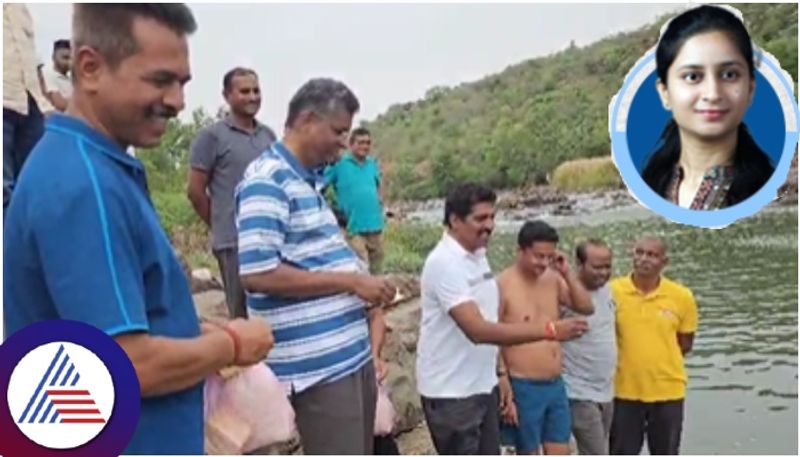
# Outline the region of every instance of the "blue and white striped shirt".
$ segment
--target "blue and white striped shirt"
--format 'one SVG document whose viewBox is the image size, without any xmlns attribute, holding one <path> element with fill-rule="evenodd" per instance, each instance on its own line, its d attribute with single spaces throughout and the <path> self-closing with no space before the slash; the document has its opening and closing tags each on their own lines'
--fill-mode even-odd
<svg viewBox="0 0 800 457">
<path fill-rule="evenodd" d="M 238 243 L 241 276 L 272 271 L 281 263 L 309 271 L 361 272 L 359 259 L 342 236 L 333 213 L 317 190 L 318 176 L 304 167 L 282 142 L 276 142 L 248 167 L 236 192 Z M 372 360 L 365 304 L 359 297 L 348 293 L 310 298 L 298 298 L 252 293 L 247 293 L 249 315 L 265 318 L 272 326 L 275 343 L 266 362 L 281 382 L 291 382 L 296 393 L 315 385 L 332 382 L 355 372 Z"/>
</svg>

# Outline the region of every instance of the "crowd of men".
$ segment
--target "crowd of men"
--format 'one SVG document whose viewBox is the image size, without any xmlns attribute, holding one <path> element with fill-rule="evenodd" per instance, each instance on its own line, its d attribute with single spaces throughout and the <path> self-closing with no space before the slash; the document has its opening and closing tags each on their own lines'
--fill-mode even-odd
<svg viewBox="0 0 800 457">
<path fill-rule="evenodd" d="M 496 194 L 490 189 L 476 184 L 463 184 L 452 191 L 445 202 L 446 234 L 427 258 L 421 277 L 421 324 L 417 363 L 417 380 L 427 424 L 439 454 L 499 454 L 502 443 L 514 447 L 517 454 L 569 454 L 570 436 L 574 436 L 580 455 L 639 454 L 646 437 L 650 454 L 675 454 L 679 452 L 687 378 L 682 357 L 690 351 L 697 326 L 697 307 L 690 290 L 662 275 L 669 258 L 666 242 L 657 236 L 643 236 L 632 245 L 632 273 L 611 280 L 612 252 L 606 242 L 596 238 L 578 241 L 575 252 L 576 271 L 570 268 L 566 255 L 558 250 L 559 234 L 544 221 L 528 221 L 519 229 L 516 261 L 497 276 L 489 268 L 485 251 L 494 227 Z"/>
<path fill-rule="evenodd" d="M 395 299 L 396 288 L 382 273 L 384 219 L 380 167 L 371 152 L 372 137 L 366 128 L 350 129 L 360 102 L 344 83 L 322 77 L 302 84 L 289 103 L 281 137 L 256 119 L 262 101 L 257 73 L 237 66 L 222 77 L 222 93 L 230 113 L 198 133 L 191 145 L 187 195 L 196 213 L 210 228 L 211 247 L 218 262 L 230 318 L 226 323 L 200 323 L 182 270 L 150 200 L 143 165 L 126 150 L 157 145 L 169 121 L 185 107 L 183 87 L 190 78 L 187 37 L 198 28 L 190 9 L 182 4 L 78 4 L 74 7 L 72 39 L 55 42 L 52 71 L 36 72 L 30 18 L 23 5 L 4 5 L 6 53 L 4 57 L 4 264 L 5 338 L 33 322 L 56 318 L 80 320 L 104 330 L 128 353 L 140 380 L 142 397 L 140 422 L 125 454 L 203 454 L 203 380 L 225 366 L 265 362 L 288 389 L 306 454 L 373 454 L 377 385 L 387 374 L 381 351 L 386 331 L 381 308 Z M 521 453 L 566 454 L 573 434 L 581 454 L 639 453 L 645 436 L 651 453 L 678 453 L 686 382 L 683 360 L 697 326 L 696 306 L 690 290 L 662 276 L 668 260 L 666 243 L 658 237 L 641 237 L 633 248 L 633 273 L 610 281 L 612 254 L 605 242 L 593 238 L 577 244 L 574 269 L 558 247 L 559 233 L 543 221 L 528 222 L 519 230 L 517 260 L 495 277 L 485 256 L 494 227 L 496 194 L 489 188 L 469 183 L 454 188 L 445 201 L 443 238 L 427 258 L 421 277 L 421 317 L 416 376 L 427 425 L 437 451 L 443 454 L 498 454 L 503 440 Z M 333 192 L 336 214 L 324 195 L 326 186 Z"/>
</svg>

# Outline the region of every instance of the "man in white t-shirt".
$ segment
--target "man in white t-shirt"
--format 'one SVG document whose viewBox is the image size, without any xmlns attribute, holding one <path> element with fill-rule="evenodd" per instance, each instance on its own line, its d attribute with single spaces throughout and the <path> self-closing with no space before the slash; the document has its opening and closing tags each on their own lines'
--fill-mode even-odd
<svg viewBox="0 0 800 457">
<path fill-rule="evenodd" d="M 71 48 L 70 41 L 66 39 L 59 39 L 54 42 L 53 53 L 52 57 L 53 63 L 52 68 L 44 68 L 43 72 L 45 87 L 45 93 L 48 99 L 58 111 L 62 112 L 66 110 L 68 100 L 71 98 L 73 89 L 70 72 L 71 64 Z"/>
<path fill-rule="evenodd" d="M 421 321 L 416 372 L 418 389 L 421 395 L 423 409 L 435 448 L 439 454 L 463 455 L 474 454 L 499 454 L 499 409 L 504 392 L 498 392 L 498 354 L 497 345 L 512 345 L 545 339 L 566 340 L 580 336 L 587 328 L 586 320 L 578 317 L 554 321 L 533 320 L 519 323 L 498 323 L 499 290 L 486 258 L 486 248 L 494 227 L 496 194 L 490 189 L 468 182 L 457 187 L 446 198 L 444 223 L 447 228 L 442 239 L 426 259 L 421 278 Z"/>
</svg>

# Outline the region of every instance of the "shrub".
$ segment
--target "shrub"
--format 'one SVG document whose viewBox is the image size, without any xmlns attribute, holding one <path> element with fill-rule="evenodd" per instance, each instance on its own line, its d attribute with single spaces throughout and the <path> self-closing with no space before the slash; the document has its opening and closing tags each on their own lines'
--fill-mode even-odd
<svg viewBox="0 0 800 457">
<path fill-rule="evenodd" d="M 568 192 L 581 192 L 622 187 L 622 181 L 618 171 L 610 156 L 596 158 L 580 159 L 564 162 L 553 171 L 552 185 L 560 190 Z"/>
</svg>

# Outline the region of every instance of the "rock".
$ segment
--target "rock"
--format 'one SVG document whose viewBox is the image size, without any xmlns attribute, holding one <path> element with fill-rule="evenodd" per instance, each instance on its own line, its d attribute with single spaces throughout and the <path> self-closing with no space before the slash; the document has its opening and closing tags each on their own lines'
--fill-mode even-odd
<svg viewBox="0 0 800 457">
<path fill-rule="evenodd" d="M 178 249 L 174 249 L 174 252 L 190 285 L 191 294 L 196 294 L 207 290 L 216 289 L 222 289 L 222 284 L 220 280 L 214 277 L 210 270 L 206 268 L 192 270 L 186 258 Z"/>
<path fill-rule="evenodd" d="M 553 215 L 572 215 L 575 213 L 574 208 L 572 202 L 565 202 L 557 205 L 553 211 Z"/>
<path fill-rule="evenodd" d="M 435 455 L 436 453 L 431 438 L 430 433 L 424 420 L 411 431 L 399 435 L 396 439 L 401 455 Z"/>
<path fill-rule="evenodd" d="M 418 278 L 414 275 L 410 274 L 396 273 L 391 274 L 387 274 L 386 277 L 389 281 L 397 287 L 399 294 L 392 306 L 395 306 L 399 304 L 410 300 L 419 296 L 420 292 L 420 287 Z"/>
<path fill-rule="evenodd" d="M 193 294 L 213 289 L 220 290 L 223 288 L 221 282 L 216 278 L 215 278 L 210 270 L 206 268 L 199 269 L 191 270 L 191 290 Z"/>
<path fill-rule="evenodd" d="M 204 320 L 211 319 L 227 319 L 228 315 L 228 311 L 226 305 L 224 292 L 217 290 L 210 290 L 199 293 L 193 295 L 196 309 L 199 317 Z"/>
<path fill-rule="evenodd" d="M 200 269 L 196 269 L 191 272 L 192 279 L 198 281 L 210 282 L 214 279 L 210 270 L 206 268 L 202 268 Z"/>
<path fill-rule="evenodd" d="M 385 317 L 388 329 L 386 342 L 382 354 L 389 366 L 386 382 L 391 394 L 392 402 L 398 417 L 395 433 L 413 430 L 423 419 L 423 414 L 417 389 L 415 374 L 416 352 L 421 312 L 418 300 L 412 300 L 397 307 L 388 312 Z"/>
<path fill-rule="evenodd" d="M 504 192 L 499 195 L 496 207 L 501 210 L 517 210 L 528 207 L 537 207 L 545 205 L 556 204 L 567 201 L 567 196 L 561 192 L 549 186 L 531 186 L 525 188 Z"/>
</svg>

